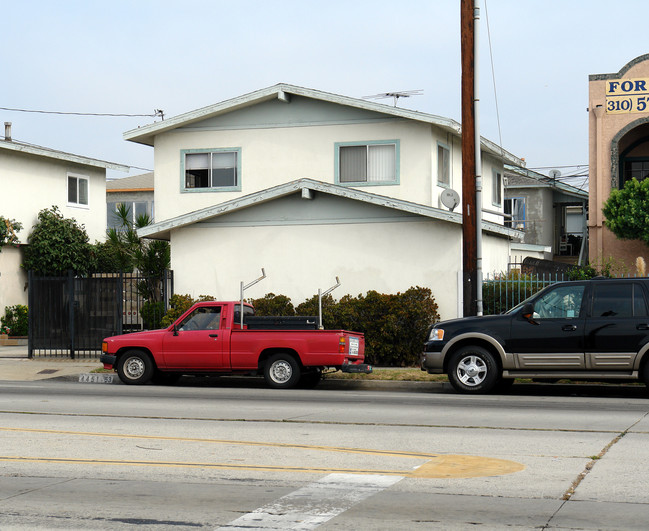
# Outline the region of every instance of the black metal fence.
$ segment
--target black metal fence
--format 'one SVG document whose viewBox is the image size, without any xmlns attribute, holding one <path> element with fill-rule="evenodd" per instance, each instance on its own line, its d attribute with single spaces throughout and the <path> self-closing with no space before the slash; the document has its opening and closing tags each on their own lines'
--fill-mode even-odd
<svg viewBox="0 0 649 531">
<path fill-rule="evenodd" d="M 76 277 L 70 272 L 66 277 L 38 277 L 29 272 L 28 289 L 29 325 L 28 356 L 50 356 L 76 358 L 94 358 L 100 354 L 102 339 L 108 336 L 156 327 L 168 308 L 168 301 L 173 292 L 173 274 L 168 270 L 162 280 L 147 278 L 135 273 L 97 274 L 87 277 Z M 152 293 L 154 297 L 144 298 L 144 292 Z"/>
<path fill-rule="evenodd" d="M 549 274 L 510 275 L 487 275 L 483 282 L 483 315 L 494 315 L 502 313 L 510 309 L 545 287 L 552 284 L 569 279 L 563 274 L 557 273 L 553 274 Z"/>
</svg>

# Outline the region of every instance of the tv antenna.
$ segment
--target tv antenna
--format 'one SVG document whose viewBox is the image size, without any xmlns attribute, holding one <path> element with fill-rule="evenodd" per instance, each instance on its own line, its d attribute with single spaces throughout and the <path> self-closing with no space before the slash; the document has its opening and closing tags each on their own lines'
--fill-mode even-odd
<svg viewBox="0 0 649 531">
<path fill-rule="evenodd" d="M 556 169 L 552 169 L 549 173 L 549 176 L 552 180 L 554 182 L 562 175 L 560 171 Z"/>
<path fill-rule="evenodd" d="M 393 98 L 395 108 L 399 98 L 405 98 L 419 95 L 423 95 L 423 89 L 419 89 L 415 90 L 392 92 L 387 92 L 363 97 L 363 99 L 376 99 Z"/>
</svg>

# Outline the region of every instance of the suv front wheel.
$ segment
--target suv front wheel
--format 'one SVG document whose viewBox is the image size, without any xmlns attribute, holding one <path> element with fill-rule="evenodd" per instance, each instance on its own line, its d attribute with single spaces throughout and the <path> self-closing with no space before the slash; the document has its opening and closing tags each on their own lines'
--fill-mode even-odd
<svg viewBox="0 0 649 531">
<path fill-rule="evenodd" d="M 492 390 L 500 377 L 498 366 L 492 354 L 482 347 L 476 346 L 465 346 L 460 349 L 451 356 L 448 366 L 448 374 L 449 380 L 452 385 L 458 392 L 467 393 L 487 393 Z"/>
</svg>

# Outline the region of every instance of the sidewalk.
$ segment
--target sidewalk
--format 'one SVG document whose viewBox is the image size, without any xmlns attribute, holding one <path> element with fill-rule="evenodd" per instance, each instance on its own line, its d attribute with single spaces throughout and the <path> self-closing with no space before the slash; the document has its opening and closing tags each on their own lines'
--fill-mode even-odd
<svg viewBox="0 0 649 531">
<path fill-rule="evenodd" d="M 89 359 L 76 359 L 49 357 L 36 357 L 29 360 L 27 346 L 0 346 L 0 381 L 36 381 L 53 379 L 79 382 L 79 375 L 86 374 L 103 367 L 99 360 Z M 328 377 L 318 385 L 316 389 L 406 391 L 411 392 L 429 392 L 433 389 L 441 389 L 444 385 L 438 382 L 347 379 L 338 379 L 334 377 Z M 234 376 L 221 377 L 220 382 L 228 381 L 228 385 L 243 385 L 250 384 L 250 377 Z M 121 383 L 115 373 L 114 383 Z"/>
<path fill-rule="evenodd" d="M 74 360 L 67 358 L 38 357 L 29 360 L 27 346 L 0 346 L 0 381 L 36 381 L 63 377 L 72 381 L 78 381 L 79 374 L 88 373 L 96 369 L 102 368 L 102 364 L 97 360 L 86 359 Z"/>
</svg>

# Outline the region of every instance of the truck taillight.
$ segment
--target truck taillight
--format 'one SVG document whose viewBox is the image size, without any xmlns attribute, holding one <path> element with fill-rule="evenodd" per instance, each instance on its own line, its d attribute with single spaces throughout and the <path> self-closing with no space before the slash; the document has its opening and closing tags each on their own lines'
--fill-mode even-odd
<svg viewBox="0 0 649 531">
<path fill-rule="evenodd" d="M 339 340 L 339 353 L 345 353 L 346 351 L 346 341 L 345 337 L 340 337 Z"/>
</svg>

